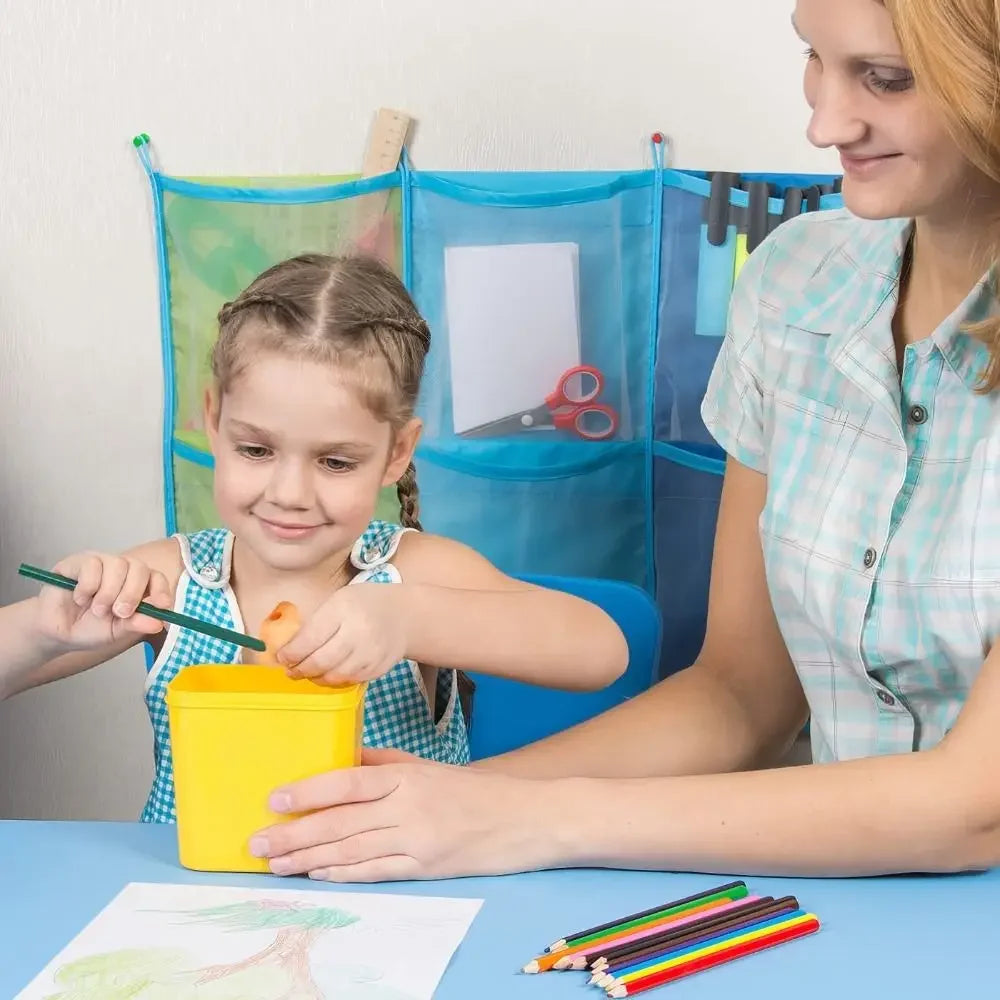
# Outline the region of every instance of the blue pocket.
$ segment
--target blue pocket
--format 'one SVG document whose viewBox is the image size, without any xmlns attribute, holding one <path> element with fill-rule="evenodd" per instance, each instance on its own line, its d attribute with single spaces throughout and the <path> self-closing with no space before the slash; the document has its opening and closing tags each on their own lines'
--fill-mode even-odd
<svg viewBox="0 0 1000 1000">
<path fill-rule="evenodd" d="M 509 249 L 531 244 L 573 248 L 577 265 L 578 358 L 582 364 L 598 367 L 606 380 L 599 402 L 613 407 L 619 417 L 615 441 L 638 439 L 645 435 L 649 371 L 649 340 L 653 248 L 652 226 L 654 178 L 651 171 L 621 174 L 577 174 L 439 175 L 411 174 L 410 288 L 432 331 L 432 344 L 427 363 L 419 410 L 430 442 L 453 437 L 455 428 L 452 349 L 446 276 L 446 254 L 468 248 Z M 479 374 L 494 397 L 503 391 L 485 370 Z M 544 375 L 553 390 L 560 372 Z M 513 299 L 523 292 L 516 286 L 504 290 Z M 485 315 L 483 328 L 493 331 L 492 317 Z M 524 343 L 511 331 L 510 343 Z M 524 356 L 524 363 L 530 367 L 536 358 Z M 532 397 L 537 406 L 545 399 Z"/>
<path fill-rule="evenodd" d="M 416 462 L 421 521 L 427 530 L 446 535 L 472 546 L 505 572 L 516 575 L 575 575 L 625 580 L 650 589 L 653 582 L 646 579 L 646 485 L 643 447 L 632 443 L 529 442 L 504 440 L 486 440 L 447 446 L 423 446 Z"/>
<path fill-rule="evenodd" d="M 648 500 L 647 446 L 653 265 L 653 173 L 618 174 L 411 175 L 408 254 L 410 289 L 433 334 L 417 413 L 424 421 L 424 440 L 416 458 L 422 522 L 427 529 L 468 543 L 508 573 L 600 576 L 626 580 L 651 589 L 647 566 Z M 451 248 L 485 248 L 491 257 L 526 244 L 546 244 L 550 248 L 572 248 L 576 268 L 577 361 L 600 370 L 605 382 L 598 402 L 616 411 L 616 432 L 607 440 L 584 440 L 567 428 L 526 428 L 523 421 L 488 429 L 484 436 L 457 432 L 450 321 L 455 315 L 449 263 L 456 257 Z M 526 405 L 543 405 L 560 372 L 541 376 Z M 528 347 L 509 366 L 532 378 L 539 354 Z M 495 400 L 505 385 L 488 367 L 478 373 Z M 505 329 L 486 315 L 483 329 L 503 338 Z M 516 298 L 521 289 L 507 286 L 503 293 Z"/>
<path fill-rule="evenodd" d="M 663 637 L 659 675 L 665 677 L 689 666 L 698 656 L 705 632 L 710 571 L 722 478 L 722 462 L 716 450 L 696 445 L 659 445 L 655 447 L 654 470 L 654 507 L 653 522 L 657 601 L 663 618 Z"/>
</svg>

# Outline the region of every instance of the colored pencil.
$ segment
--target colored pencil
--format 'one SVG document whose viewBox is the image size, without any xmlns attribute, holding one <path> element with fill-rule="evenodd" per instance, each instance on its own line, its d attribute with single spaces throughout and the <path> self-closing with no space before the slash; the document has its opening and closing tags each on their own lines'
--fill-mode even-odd
<svg viewBox="0 0 1000 1000">
<path fill-rule="evenodd" d="M 805 915 L 796 905 L 787 903 L 767 911 L 745 915 L 724 925 L 694 930 L 681 937 L 620 960 L 617 964 L 596 970 L 591 981 L 603 986 L 623 981 L 628 977 L 637 974 L 643 975 L 672 957 L 701 945 L 707 945 L 713 942 L 722 943 L 730 940 L 742 933 L 768 928 L 796 916 Z"/>
<path fill-rule="evenodd" d="M 604 929 L 580 936 L 573 936 L 567 939 L 563 950 L 574 949 L 605 938 L 612 934 L 620 934 L 640 926 L 684 912 L 692 910 L 697 906 L 704 907 L 722 900 L 732 900 L 744 898 L 749 894 L 744 882 L 719 887 L 704 894 L 669 904 L 658 910 L 654 910 L 639 917 L 629 917 L 610 924 Z"/>
<path fill-rule="evenodd" d="M 707 942 L 683 947 L 667 955 L 650 959 L 620 970 L 613 977 L 617 983 L 624 984 L 643 978 L 688 960 L 706 951 L 722 950 L 747 939 L 765 935 L 806 917 L 805 911 L 797 910 L 791 913 L 759 922 L 750 928 L 731 932 L 727 931 Z"/>
<path fill-rule="evenodd" d="M 565 947 L 559 951 L 546 953 L 534 959 L 523 967 L 522 971 L 530 974 L 556 969 L 561 971 L 569 968 L 574 956 L 592 944 L 610 944 L 619 941 L 628 935 L 629 930 L 614 932 L 610 931 L 595 942 L 588 942 Z M 713 909 L 717 906 L 718 901 L 713 900 L 683 908 L 679 911 L 651 920 L 647 927 L 651 931 L 660 930 L 684 918 Z"/>
<path fill-rule="evenodd" d="M 776 932 L 752 939 L 722 950 L 708 953 L 674 967 L 631 983 L 612 987 L 607 993 L 607 997 L 618 1000 L 638 994 L 685 977 L 811 934 L 820 929 L 820 923 L 814 915 L 807 914 L 808 918 Z"/>
<path fill-rule="evenodd" d="M 791 916 L 779 918 L 775 921 L 769 921 L 752 929 L 735 933 L 705 944 L 686 949 L 657 962 L 645 964 L 642 969 L 631 972 L 621 972 L 614 977 L 619 985 L 626 985 L 651 976 L 694 960 L 704 955 L 711 954 L 769 935 L 810 920 L 814 916 L 801 911 L 796 911 Z"/>
<path fill-rule="evenodd" d="M 157 607 L 141 601 L 136 608 L 137 613 L 231 643 L 262 652 L 267 651 L 263 640 L 232 630 L 174 611 Z M 26 564 L 21 564 L 18 571 L 20 575 L 49 585 L 72 591 L 76 588 L 78 582 L 68 577 Z"/>
<path fill-rule="evenodd" d="M 623 924 L 641 920 L 659 913 L 697 902 L 710 896 L 715 897 L 731 890 L 746 889 L 745 880 L 738 880 L 685 897 L 661 904 L 645 910 L 567 935 L 545 949 L 550 952 L 562 949 L 573 943 L 577 943 L 583 938 L 619 927 Z"/>
<path fill-rule="evenodd" d="M 693 934 L 709 933 L 718 936 L 735 924 L 748 921 L 757 922 L 775 913 L 798 909 L 799 904 L 795 897 L 787 896 L 777 900 L 770 897 L 758 904 L 733 910 L 709 920 L 695 922 L 685 927 L 661 934 L 620 949 L 615 949 L 599 958 L 592 966 L 595 970 L 603 968 L 613 971 L 622 968 L 639 960 L 640 956 L 651 954 Z"/>
<path fill-rule="evenodd" d="M 642 947 L 656 938 L 666 934 L 681 932 L 705 921 L 720 919 L 727 913 L 750 906 L 761 905 L 764 900 L 770 901 L 772 897 L 749 896 L 742 900 L 736 901 L 724 901 L 716 905 L 689 911 L 675 919 L 642 927 L 613 942 L 598 941 L 574 956 L 569 967 L 579 970 L 595 964 L 612 952 L 625 952 L 634 947 Z"/>
</svg>

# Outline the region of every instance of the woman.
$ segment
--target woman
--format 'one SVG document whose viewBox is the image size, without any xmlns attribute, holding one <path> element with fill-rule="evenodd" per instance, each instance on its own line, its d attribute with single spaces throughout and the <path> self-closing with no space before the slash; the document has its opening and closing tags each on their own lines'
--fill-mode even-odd
<svg viewBox="0 0 1000 1000">
<path fill-rule="evenodd" d="M 793 22 L 808 48 L 804 92 L 812 110 L 809 139 L 842 154 L 846 211 L 806 215 L 779 228 L 750 258 L 734 292 L 729 330 L 703 404 L 705 422 L 729 454 L 719 514 L 706 638 L 696 664 L 629 703 L 549 740 L 468 769 L 417 763 L 390 752 L 368 758 L 375 766 L 319 776 L 274 794 L 276 809 L 310 814 L 262 832 L 252 846 L 279 873 L 303 872 L 334 881 L 397 879 L 584 865 L 834 876 L 975 869 L 1000 864 L 1000 650 L 991 648 L 1000 626 L 1000 324 L 991 274 L 1000 234 L 1000 0 L 797 0 Z M 773 768 L 809 717 L 814 764 Z"/>
</svg>

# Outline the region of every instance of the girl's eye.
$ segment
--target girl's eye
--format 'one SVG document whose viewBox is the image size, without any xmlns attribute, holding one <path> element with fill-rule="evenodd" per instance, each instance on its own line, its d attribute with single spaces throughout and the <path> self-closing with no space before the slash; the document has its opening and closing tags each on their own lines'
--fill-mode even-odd
<svg viewBox="0 0 1000 1000">
<path fill-rule="evenodd" d="M 808 61 L 813 61 L 817 59 L 817 55 L 814 49 L 809 47 L 804 50 L 805 56 Z"/>
<path fill-rule="evenodd" d="M 321 460 L 323 466 L 327 471 L 340 473 L 352 471 L 356 467 L 356 463 L 332 457 L 326 457 Z"/>
<path fill-rule="evenodd" d="M 265 446 L 257 445 L 238 445 L 236 449 L 238 454 L 251 460 L 260 460 L 265 459 L 270 456 L 272 450 Z"/>
<path fill-rule="evenodd" d="M 868 73 L 869 84 L 877 91 L 894 93 L 906 91 L 913 86 L 913 75 L 907 71 L 901 70 L 894 75 L 883 75 L 873 70 Z"/>
</svg>

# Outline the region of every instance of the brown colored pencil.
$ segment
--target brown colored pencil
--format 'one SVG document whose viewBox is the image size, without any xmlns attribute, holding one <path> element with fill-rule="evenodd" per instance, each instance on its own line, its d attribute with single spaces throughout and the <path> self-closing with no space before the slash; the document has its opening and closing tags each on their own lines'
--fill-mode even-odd
<svg viewBox="0 0 1000 1000">
<path fill-rule="evenodd" d="M 795 912 L 798 908 L 797 902 L 783 902 L 775 901 L 771 906 L 711 927 L 707 927 L 642 950 L 596 970 L 590 981 L 605 987 L 617 984 L 617 973 L 633 966 L 697 944 L 710 942 L 738 930 L 749 929 L 762 922 L 786 914 Z"/>
<path fill-rule="evenodd" d="M 664 935 L 686 933 L 705 922 L 722 919 L 727 913 L 744 912 L 748 907 L 759 906 L 771 901 L 773 897 L 749 896 L 742 900 L 727 900 L 704 906 L 698 906 L 682 912 L 681 918 L 660 923 L 654 923 L 639 929 L 637 933 L 624 935 L 619 938 L 601 938 L 588 944 L 566 949 L 561 953 L 564 957 L 557 961 L 556 968 L 581 970 L 590 965 L 595 965 L 599 959 L 613 951 L 623 951 L 642 947 L 655 940 L 661 940 Z"/>
<path fill-rule="evenodd" d="M 590 964 L 593 969 L 612 967 L 618 968 L 630 963 L 639 955 L 651 954 L 678 940 L 685 940 L 692 936 L 710 931 L 717 932 L 748 918 L 759 919 L 763 916 L 789 907 L 795 909 L 799 904 L 794 895 L 778 898 L 766 897 L 747 906 L 734 908 L 713 918 L 695 922 L 689 925 L 660 933 L 599 954 Z"/>
</svg>

